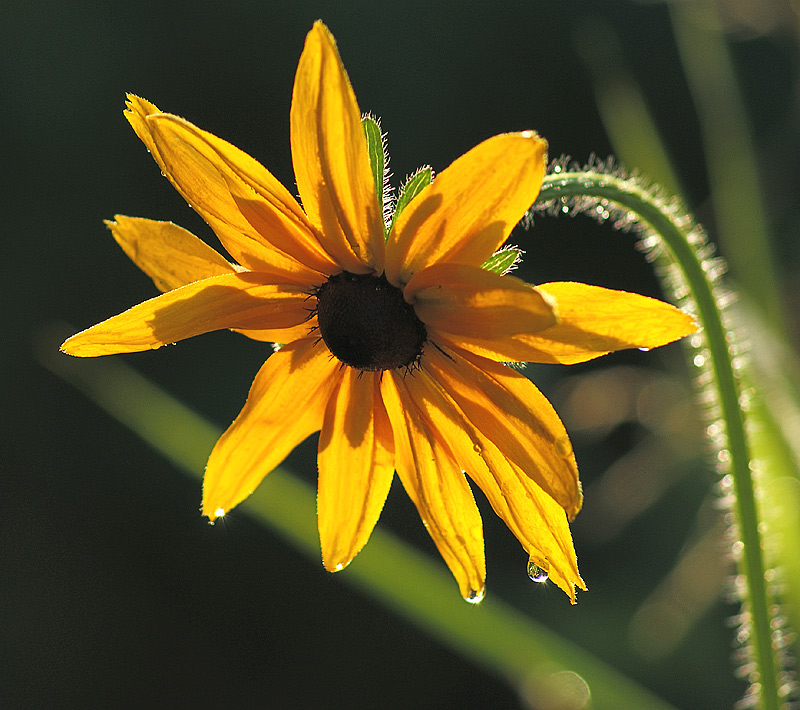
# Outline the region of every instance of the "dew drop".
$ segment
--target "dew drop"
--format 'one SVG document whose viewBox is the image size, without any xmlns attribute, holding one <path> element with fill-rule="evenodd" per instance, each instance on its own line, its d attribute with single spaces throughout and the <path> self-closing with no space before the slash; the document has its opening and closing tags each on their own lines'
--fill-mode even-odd
<svg viewBox="0 0 800 710">
<path fill-rule="evenodd" d="M 473 447 L 473 448 L 476 453 L 481 454 L 482 452 L 482 448 L 480 444 L 479 443 L 475 443 Z"/>
<path fill-rule="evenodd" d="M 528 576 L 533 582 L 540 583 L 546 582 L 548 579 L 548 573 L 544 569 L 540 567 L 531 560 L 528 565 Z"/>
<path fill-rule="evenodd" d="M 214 514 L 215 518 L 219 518 L 223 517 L 226 513 L 225 509 L 223 508 L 219 508 L 214 511 Z"/>
<path fill-rule="evenodd" d="M 475 604 L 480 603 L 483 599 L 485 595 L 485 589 L 481 589 L 480 591 L 472 590 L 471 589 L 469 593 L 465 600 L 470 603 Z"/>
<path fill-rule="evenodd" d="M 335 565 L 334 571 L 341 571 L 345 567 L 344 563 L 342 563 L 340 562 Z"/>
<path fill-rule="evenodd" d="M 638 350 L 642 352 L 649 352 L 650 350 L 650 348 L 646 347 L 639 347 Z"/>
</svg>

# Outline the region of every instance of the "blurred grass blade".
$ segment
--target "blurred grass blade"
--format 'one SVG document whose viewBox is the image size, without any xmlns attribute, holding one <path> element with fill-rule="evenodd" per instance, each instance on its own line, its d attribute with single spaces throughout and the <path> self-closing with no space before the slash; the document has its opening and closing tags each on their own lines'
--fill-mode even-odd
<svg viewBox="0 0 800 710">
<path fill-rule="evenodd" d="M 367 546 L 337 579 L 354 585 L 466 657 L 500 675 L 522 693 L 538 699 L 553 697 L 552 708 L 587 707 L 590 705 L 564 705 L 564 695 L 577 685 L 585 689 L 584 704 L 590 699 L 592 710 L 669 710 L 673 707 L 603 662 L 495 598 L 488 598 L 476 607 L 463 602 L 446 568 L 379 527 L 374 532 Z M 38 357 L 44 366 L 71 384 L 182 470 L 200 480 L 208 454 L 221 431 L 118 359 L 76 360 L 57 353 L 57 337 L 39 348 Z M 320 564 L 315 491 L 282 467 L 271 473 L 242 507 L 257 519 L 271 527 L 315 563 Z"/>
<path fill-rule="evenodd" d="M 632 75 L 625 66 L 619 41 L 612 26 L 596 17 L 592 22 L 585 23 L 576 34 L 574 43 L 591 78 L 597 107 L 604 127 L 617 158 L 630 169 L 636 169 L 671 193 L 679 196 L 682 192 L 679 180 L 641 90 Z"/>
<path fill-rule="evenodd" d="M 763 494 L 762 508 L 767 528 L 765 554 L 769 567 L 767 575 L 772 587 L 772 594 L 785 605 L 785 613 L 776 616 L 774 646 L 782 655 L 792 650 L 795 658 L 800 657 L 800 640 L 790 630 L 800 628 L 800 556 L 796 553 L 800 548 L 800 393 L 798 389 L 800 366 L 796 355 L 765 326 L 757 314 L 740 304 L 736 308 L 739 320 L 744 323 L 751 340 L 751 358 L 744 369 L 742 377 L 748 392 L 750 429 L 749 434 L 754 458 L 759 462 L 760 484 Z M 787 668 L 796 665 L 784 657 L 784 664 Z"/>
<path fill-rule="evenodd" d="M 693 96 L 701 128 L 719 241 L 729 263 L 732 276 L 753 305 L 760 309 L 769 325 L 778 332 L 785 332 L 785 319 L 777 286 L 777 271 L 775 267 L 750 126 L 737 83 L 731 58 L 713 2 L 675 2 L 667 4 L 684 71 Z"/>
</svg>

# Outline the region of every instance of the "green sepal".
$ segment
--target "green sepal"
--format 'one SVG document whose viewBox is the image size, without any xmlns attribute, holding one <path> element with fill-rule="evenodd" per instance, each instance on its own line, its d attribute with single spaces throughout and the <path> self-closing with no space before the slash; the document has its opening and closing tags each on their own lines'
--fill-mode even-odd
<svg viewBox="0 0 800 710">
<path fill-rule="evenodd" d="M 494 254 L 482 264 L 481 268 L 502 275 L 507 273 L 519 262 L 522 253 L 521 249 L 514 247 L 508 247 L 499 251 Z"/>
<path fill-rule="evenodd" d="M 429 166 L 423 166 L 410 176 L 401 188 L 397 200 L 389 231 L 390 232 L 397 218 L 404 208 L 426 187 L 432 183 L 433 177 L 433 169 Z"/>
<path fill-rule="evenodd" d="M 374 179 L 377 199 L 382 213 L 384 212 L 385 182 L 387 159 L 384 140 L 379 121 L 370 115 L 365 115 L 362 119 L 361 125 L 365 136 L 371 168 Z"/>
</svg>

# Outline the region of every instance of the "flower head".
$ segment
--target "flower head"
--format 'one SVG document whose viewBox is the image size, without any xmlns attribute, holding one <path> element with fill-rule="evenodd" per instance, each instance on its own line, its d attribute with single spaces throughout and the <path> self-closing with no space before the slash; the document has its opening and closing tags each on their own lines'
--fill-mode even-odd
<svg viewBox="0 0 800 710">
<path fill-rule="evenodd" d="M 61 348 L 74 356 L 92 356 L 145 350 L 218 329 L 233 329 L 258 340 L 283 344 L 259 370 L 242 411 L 216 445 L 207 463 L 202 509 L 212 520 L 242 501 L 304 439 L 319 430 L 318 520 L 324 566 L 333 572 L 346 566 L 366 543 L 376 523 L 396 471 L 467 600 L 483 596 L 485 572 L 481 519 L 465 474 L 478 486 L 527 551 L 532 569 L 543 571 L 575 601 L 575 586 L 582 587 L 568 524 L 581 507 L 581 488 L 570 441 L 555 410 L 525 376 L 505 363 L 519 361 L 578 363 L 621 348 L 661 346 L 696 329 L 690 317 L 667 304 L 641 296 L 577 283 L 546 283 L 536 287 L 484 267 L 537 197 L 545 170 L 546 142 L 533 132 L 502 134 L 482 142 L 443 171 L 395 216 L 388 235 L 356 100 L 329 30 L 318 22 L 308 35 L 296 74 L 291 109 L 291 149 L 301 204 L 256 160 L 224 141 L 136 96 L 129 96 L 126 117 L 173 185 L 214 231 L 236 263 L 232 263 L 185 230 L 171 223 L 120 216 L 108 224 L 117 242 L 163 293 L 70 338 Z"/>
</svg>

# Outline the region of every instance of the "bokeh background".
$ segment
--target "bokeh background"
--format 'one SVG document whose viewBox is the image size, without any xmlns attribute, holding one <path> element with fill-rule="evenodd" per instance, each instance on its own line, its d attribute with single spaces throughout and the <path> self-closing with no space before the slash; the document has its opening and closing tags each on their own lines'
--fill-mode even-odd
<svg viewBox="0 0 800 710">
<path fill-rule="evenodd" d="M 293 77 L 305 35 L 319 17 L 333 30 L 363 111 L 382 117 L 395 186 L 422 163 L 440 170 L 476 143 L 498 132 L 534 128 L 549 140 L 551 158 L 567 153 L 580 162 L 620 150 L 609 130 L 616 78 L 639 88 L 666 146 L 685 198 L 714 236 L 715 228 L 701 124 L 676 40 L 676 13 L 666 4 L 623 1 L 423 2 L 394 3 L 234 0 L 109 2 L 30 0 L 0 3 L 0 140 L 2 144 L 2 436 L 0 440 L 0 705 L 6 708 L 181 707 L 221 704 L 240 707 L 529 708 L 537 701 L 368 597 L 348 582 L 348 571 L 332 576 L 241 510 L 213 528 L 199 515 L 200 486 L 47 368 L 62 337 L 156 294 L 153 284 L 127 260 L 101 222 L 117 213 L 176 221 L 216 245 L 213 235 L 164 179 L 122 116 L 125 91 L 136 93 L 247 150 L 292 189 L 288 118 Z M 581 572 L 590 589 L 574 608 L 555 587 L 530 583 L 520 546 L 485 506 L 489 592 L 602 658 L 680 708 L 729 708 L 741 695 L 727 619 L 738 610 L 725 600 L 727 566 L 714 490 L 717 475 L 706 460 L 684 352 L 677 344 L 651 353 L 625 352 L 577 367 L 529 367 L 527 372 L 556 405 L 573 437 L 586 493 L 586 507 L 573 526 Z M 787 0 L 722 0 L 708 4 L 729 47 L 758 161 L 758 181 L 767 210 L 781 309 L 791 335 L 797 315 L 798 224 L 798 5 Z M 540 218 L 512 238 L 527 252 L 521 275 L 530 281 L 577 280 L 659 296 L 659 283 L 628 236 L 587 219 Z M 120 358 L 221 428 L 234 419 L 268 347 L 230 333 L 215 333 L 164 349 Z M 432 555 L 436 554 L 401 486 L 394 486 L 380 523 Z M 313 483 L 315 440 L 308 441 L 287 463 L 298 476 Z"/>
</svg>

